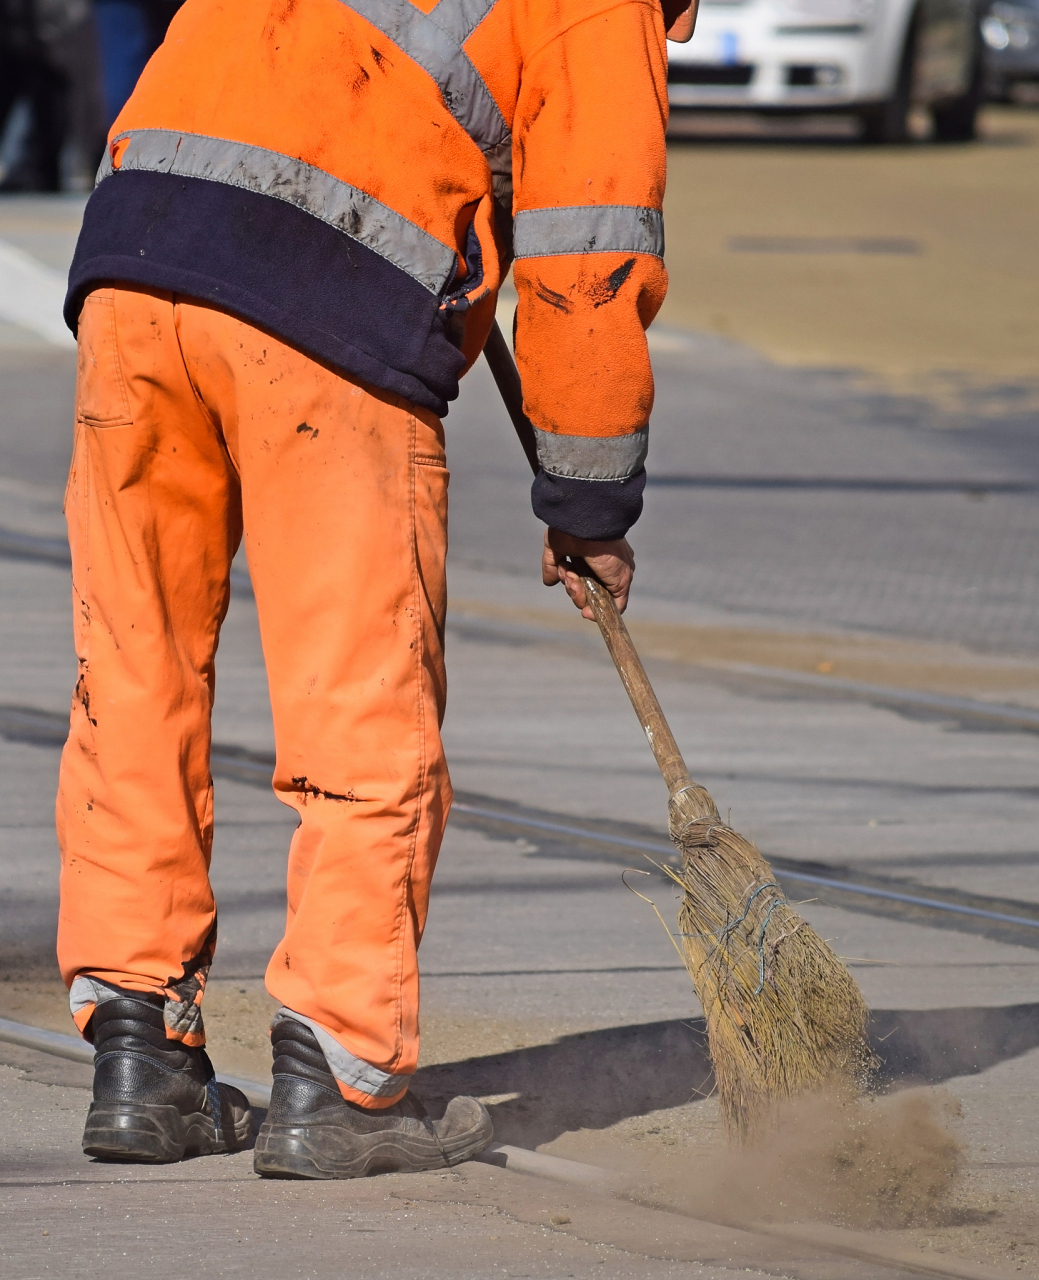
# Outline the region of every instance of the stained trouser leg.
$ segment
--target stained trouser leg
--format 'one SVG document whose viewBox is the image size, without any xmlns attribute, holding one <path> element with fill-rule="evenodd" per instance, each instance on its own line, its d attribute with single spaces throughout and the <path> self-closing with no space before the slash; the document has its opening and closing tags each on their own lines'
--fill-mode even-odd
<svg viewBox="0 0 1039 1280">
<path fill-rule="evenodd" d="M 75 445 L 66 503 L 72 559 L 74 629 L 79 673 L 72 705 L 70 735 L 62 756 L 57 811 L 62 876 L 57 953 L 79 1027 L 85 1028 L 96 1002 L 116 988 L 165 993 L 166 1032 L 192 1046 L 204 1042 L 199 1003 L 215 941 L 216 911 L 208 876 L 212 837 L 212 785 L 208 761 L 216 638 L 228 603 L 230 562 L 241 535 L 238 478 L 217 428 L 201 406 L 184 368 L 171 295 L 117 287 L 97 290 L 85 302 L 80 323 Z"/>
<path fill-rule="evenodd" d="M 439 733 L 445 694 L 443 655 L 447 488 L 442 427 L 433 415 L 350 380 L 251 326 L 210 308 L 183 301 L 177 311 L 188 369 L 240 465 L 246 543 L 270 685 L 277 752 L 275 792 L 301 816 L 289 853 L 287 930 L 267 970 L 267 988 L 316 1033 L 345 1097 L 368 1108 L 389 1105 L 403 1094 L 418 1058 L 418 944 L 425 923 L 429 886 L 449 807 L 450 789 Z"/>
</svg>

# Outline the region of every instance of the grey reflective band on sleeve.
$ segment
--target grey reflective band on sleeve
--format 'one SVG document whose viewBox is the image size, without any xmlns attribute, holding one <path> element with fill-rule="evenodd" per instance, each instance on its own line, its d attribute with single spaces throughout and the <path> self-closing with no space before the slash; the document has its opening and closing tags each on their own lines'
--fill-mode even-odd
<svg viewBox="0 0 1039 1280">
<path fill-rule="evenodd" d="M 308 1027 L 317 1039 L 334 1077 L 345 1085 L 374 1098 L 393 1097 L 404 1092 L 411 1080 L 411 1076 L 397 1075 L 385 1072 L 354 1056 L 314 1020 L 283 1007 L 274 1016 L 272 1026 L 286 1019 L 296 1021 Z"/>
<path fill-rule="evenodd" d="M 492 4 L 483 5 L 480 0 L 441 0 L 427 16 L 409 0 L 340 0 L 381 32 L 426 71 L 439 87 L 446 107 L 483 153 L 491 152 L 509 137 L 509 130 L 495 101 L 475 66 L 460 45 L 490 11 Z"/>
<path fill-rule="evenodd" d="M 457 252 L 365 192 L 301 160 L 254 145 L 176 131 L 145 129 L 121 135 L 115 141 L 130 139 L 121 156 L 118 172 L 139 170 L 166 173 L 218 182 L 284 201 L 325 222 L 397 266 L 433 294 L 438 296 L 457 271 Z M 98 174 L 99 182 L 114 172 L 111 160 L 107 155 Z"/>
<path fill-rule="evenodd" d="M 580 437 L 535 429 L 539 461 L 545 473 L 562 477 L 598 481 L 626 479 L 640 470 L 644 465 L 648 450 L 648 427 L 643 427 L 630 434 L 617 437 Z"/>
<path fill-rule="evenodd" d="M 578 206 L 524 210 L 517 213 L 514 220 L 514 245 L 516 258 L 611 252 L 639 253 L 662 257 L 664 250 L 663 216 L 659 210 L 646 207 L 623 205 Z"/>
</svg>

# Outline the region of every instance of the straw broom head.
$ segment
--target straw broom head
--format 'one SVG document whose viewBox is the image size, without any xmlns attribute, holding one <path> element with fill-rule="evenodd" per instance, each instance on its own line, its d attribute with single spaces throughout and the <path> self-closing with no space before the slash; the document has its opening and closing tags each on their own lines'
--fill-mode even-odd
<svg viewBox="0 0 1039 1280">
<path fill-rule="evenodd" d="M 824 1086 L 859 1090 L 866 1085 L 876 1063 L 866 1039 L 867 1009 L 859 989 L 842 961 L 792 908 L 758 849 L 722 821 L 710 795 L 692 783 L 673 792 L 669 806 L 670 834 L 682 857 L 681 870 L 668 872 L 685 892 L 679 915 L 679 940 L 685 963 L 705 1013 L 711 1057 L 722 1111 L 730 1131 L 744 1139 L 762 1124 L 775 1102 Z"/>
</svg>

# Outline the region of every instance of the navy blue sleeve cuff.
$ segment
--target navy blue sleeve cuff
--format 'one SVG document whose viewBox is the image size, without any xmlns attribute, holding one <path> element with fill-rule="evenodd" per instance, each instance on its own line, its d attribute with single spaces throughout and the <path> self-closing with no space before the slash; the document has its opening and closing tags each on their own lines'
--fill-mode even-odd
<svg viewBox="0 0 1039 1280">
<path fill-rule="evenodd" d="M 556 476 L 540 470 L 532 485 L 532 505 L 535 515 L 550 527 L 579 538 L 604 541 L 622 538 L 642 514 L 646 471 L 642 469 L 622 480 L 590 480 Z"/>
</svg>

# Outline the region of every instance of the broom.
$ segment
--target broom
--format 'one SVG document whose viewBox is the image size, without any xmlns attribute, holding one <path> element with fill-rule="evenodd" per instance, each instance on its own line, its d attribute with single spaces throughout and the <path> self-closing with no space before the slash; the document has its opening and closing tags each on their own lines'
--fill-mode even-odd
<svg viewBox="0 0 1039 1280">
<path fill-rule="evenodd" d="M 580 559 L 572 566 L 581 576 L 596 621 L 650 745 L 669 792 L 669 833 L 681 856 L 680 868 L 661 867 L 685 892 L 678 919 L 680 950 L 705 1014 L 710 1055 L 722 1111 L 731 1134 L 744 1139 L 759 1127 L 777 1101 L 825 1086 L 845 1092 L 865 1088 L 875 1062 L 866 1038 L 867 1007 L 846 966 L 790 905 L 759 850 L 722 820 L 709 792 L 692 781 L 614 599 Z M 520 379 L 510 348 L 495 321 L 485 348 L 486 359 L 532 469 L 538 471 L 535 431 L 524 412 Z"/>
</svg>

